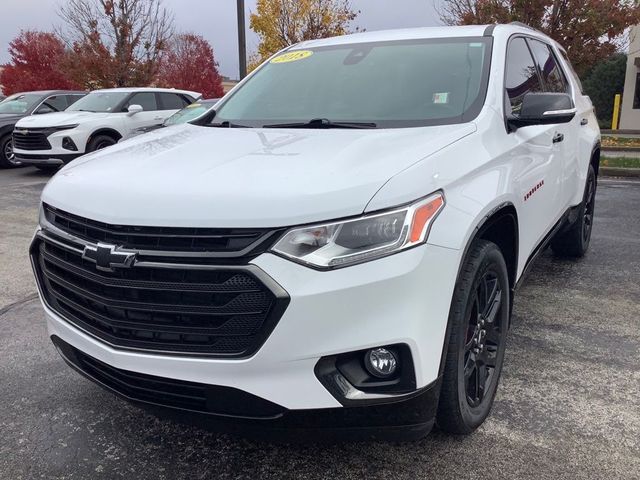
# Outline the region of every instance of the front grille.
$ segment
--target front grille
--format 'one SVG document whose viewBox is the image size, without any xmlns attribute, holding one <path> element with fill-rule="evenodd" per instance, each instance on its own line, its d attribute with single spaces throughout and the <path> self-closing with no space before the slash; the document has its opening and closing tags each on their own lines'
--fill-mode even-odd
<svg viewBox="0 0 640 480">
<path fill-rule="evenodd" d="M 237 389 L 154 376 L 116 368 L 86 354 L 54 336 L 52 340 L 65 360 L 82 373 L 100 385 L 132 400 L 168 407 L 199 412 L 234 416 L 275 417 L 281 414 L 285 409 L 269 401 Z"/>
<path fill-rule="evenodd" d="M 115 347 L 164 353 L 195 354 L 223 357 L 246 357 L 256 352 L 273 329 L 288 304 L 288 295 L 260 269 L 251 265 L 200 265 L 173 263 L 150 262 L 141 257 L 131 268 L 116 268 L 111 271 L 99 270 L 94 262 L 83 258 L 84 243 L 43 231 L 38 234 L 31 250 L 33 263 L 43 296 L 49 307 L 70 323 Z"/>
<path fill-rule="evenodd" d="M 54 132 L 44 129 L 15 129 L 13 133 L 13 147 L 22 150 L 36 151 L 45 150 L 49 150 L 52 148 L 48 140 L 48 136 Z"/>
<path fill-rule="evenodd" d="M 272 244 L 280 230 L 266 229 L 231 229 L 209 228 L 189 228 L 113 225 L 89 219 L 72 214 L 45 204 L 44 209 L 47 221 L 64 232 L 95 243 L 99 242 L 118 245 L 124 248 L 148 251 L 195 252 L 210 252 L 218 257 L 240 257 L 255 256 L 267 250 Z"/>
</svg>

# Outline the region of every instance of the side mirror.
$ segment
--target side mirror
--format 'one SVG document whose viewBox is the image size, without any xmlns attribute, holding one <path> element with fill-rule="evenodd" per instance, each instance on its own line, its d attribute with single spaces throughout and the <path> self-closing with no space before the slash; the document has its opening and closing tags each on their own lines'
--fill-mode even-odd
<svg viewBox="0 0 640 480">
<path fill-rule="evenodd" d="M 524 95 L 521 108 L 519 113 L 510 115 L 507 119 L 507 122 L 510 132 L 522 127 L 537 125 L 545 125 L 567 123 L 571 121 L 576 115 L 576 110 L 570 95 L 565 93 L 528 93 Z"/>
<path fill-rule="evenodd" d="M 144 110 L 142 106 L 137 104 L 132 104 L 134 105 L 130 105 L 127 110 L 129 116 L 131 116 L 141 112 Z"/>
</svg>

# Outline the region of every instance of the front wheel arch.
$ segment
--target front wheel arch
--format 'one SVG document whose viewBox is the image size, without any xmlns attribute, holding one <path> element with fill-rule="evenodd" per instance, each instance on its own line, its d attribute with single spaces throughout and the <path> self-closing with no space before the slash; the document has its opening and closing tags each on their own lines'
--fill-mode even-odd
<svg viewBox="0 0 640 480">
<path fill-rule="evenodd" d="M 124 137 L 117 131 L 113 129 L 107 128 L 103 128 L 95 131 L 87 138 L 85 149 L 85 153 L 89 153 L 87 150 L 93 139 L 97 137 L 102 135 L 110 137 L 117 143 Z"/>
</svg>

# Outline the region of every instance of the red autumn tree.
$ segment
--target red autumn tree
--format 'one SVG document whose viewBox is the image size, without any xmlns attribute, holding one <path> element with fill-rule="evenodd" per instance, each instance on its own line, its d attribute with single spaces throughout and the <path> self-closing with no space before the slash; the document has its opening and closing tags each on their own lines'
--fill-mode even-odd
<svg viewBox="0 0 640 480">
<path fill-rule="evenodd" d="M 157 81 L 158 86 L 184 89 L 202 93 L 204 98 L 218 98 L 224 95 L 221 77 L 217 68 L 218 64 L 215 60 L 213 50 L 209 42 L 200 36 L 193 34 L 181 34 L 176 36 L 170 44 L 162 60 Z"/>
<path fill-rule="evenodd" d="M 6 95 L 26 91 L 54 89 L 74 89 L 78 88 L 77 84 L 70 80 L 60 66 L 65 54 L 65 48 L 63 42 L 52 33 L 36 31 L 22 31 L 9 45 L 9 53 L 11 57 L 11 62 L 5 66 L 0 76 L 0 82 Z"/>
<path fill-rule="evenodd" d="M 595 64 L 609 57 L 624 45 L 626 28 L 640 22 L 640 5 L 634 0 L 453 0 L 443 0 L 440 15 L 443 22 L 450 25 L 458 25 L 504 23 L 519 21 L 542 31 L 560 43 L 566 50 L 577 72 L 582 75 L 588 72 Z"/>
</svg>

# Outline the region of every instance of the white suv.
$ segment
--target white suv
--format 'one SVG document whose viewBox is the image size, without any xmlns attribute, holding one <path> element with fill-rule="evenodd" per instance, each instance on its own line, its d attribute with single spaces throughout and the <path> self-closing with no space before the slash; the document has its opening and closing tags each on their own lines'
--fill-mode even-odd
<svg viewBox="0 0 640 480">
<path fill-rule="evenodd" d="M 144 88 L 118 88 L 94 91 L 62 112 L 41 116 L 26 117 L 16 124 L 13 134 L 14 154 L 24 164 L 48 168 L 56 168 L 80 156 L 115 144 L 120 140 L 129 138 L 136 129 L 160 124 L 174 113 L 200 98 L 201 94 L 194 92 L 170 89 Z"/>
<path fill-rule="evenodd" d="M 420 437 L 437 421 L 443 431 L 469 434 L 488 416 L 504 362 L 513 296 L 533 258 L 550 243 L 556 254 L 580 258 L 588 248 L 593 217 L 600 135 L 594 112 L 561 47 L 540 32 L 518 25 L 413 29 L 365 33 L 301 43 L 275 55 L 238 85 L 200 125 L 177 125 L 84 157 L 63 168 L 43 190 L 41 218 L 30 252 L 52 339 L 68 364 L 102 386 L 154 411 L 201 415 L 204 420 L 231 418 L 249 427 L 368 433 L 374 435 Z"/>
</svg>

